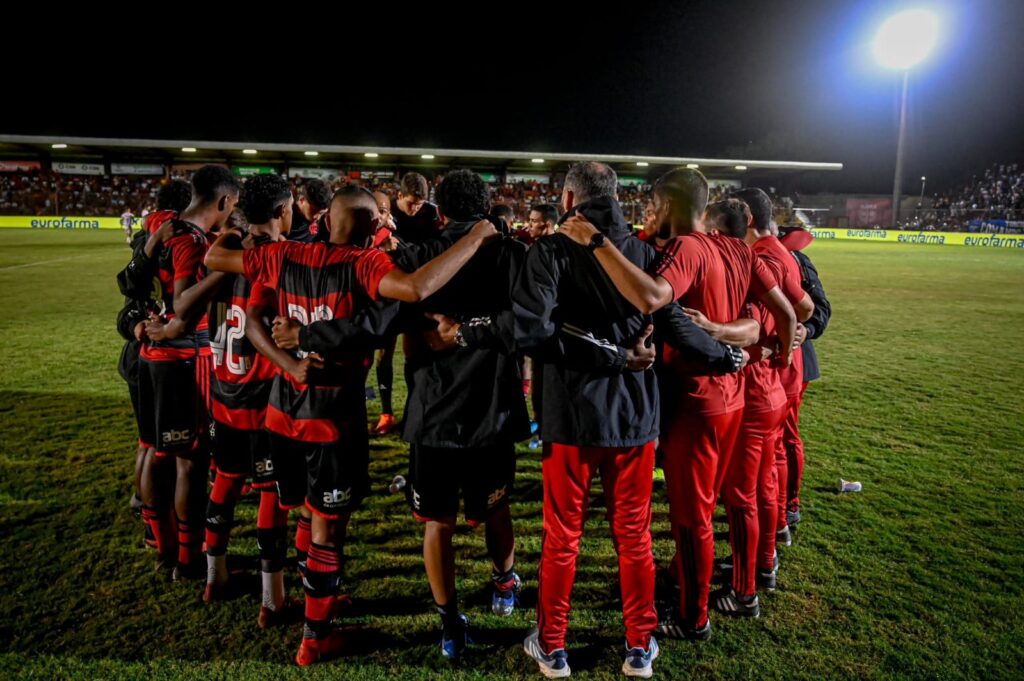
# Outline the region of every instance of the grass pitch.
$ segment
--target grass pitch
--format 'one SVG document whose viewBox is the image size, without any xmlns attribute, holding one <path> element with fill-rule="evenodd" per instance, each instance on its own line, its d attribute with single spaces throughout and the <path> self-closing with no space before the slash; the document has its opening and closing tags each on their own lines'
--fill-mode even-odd
<svg viewBox="0 0 1024 681">
<path fill-rule="evenodd" d="M 1017 677 L 1024 661 L 1024 357 L 1016 343 L 1024 329 L 1024 255 L 1013 252 L 834 242 L 809 247 L 836 311 L 827 335 L 817 344 L 825 378 L 811 385 L 802 416 L 807 455 L 802 526 L 794 546 L 781 548 L 780 590 L 762 600 L 763 616 L 758 621 L 715 620 L 715 637 L 705 644 L 665 641 L 655 674 L 661 678 L 978 678 Z M 142 526 L 128 511 L 135 434 L 125 387 L 115 371 L 120 345 L 113 323 L 120 302 L 113 276 L 129 256 L 119 233 L 4 230 L 0 235 L 0 650 L 0 678 L 56 678 L 540 678 L 519 647 L 531 620 L 541 529 L 540 455 L 522 448 L 514 507 L 519 568 L 527 585 L 527 606 L 506 620 L 488 614 L 488 567 L 481 534 L 462 528 L 457 536 L 460 594 L 479 643 L 462 668 L 451 669 L 436 650 L 439 633 L 421 566 L 419 526 L 386 484 L 405 467 L 406 447 L 394 437 L 374 442 L 371 460 L 376 492 L 353 519 L 343 588 L 356 599 L 352 652 L 339 660 L 304 671 L 291 665 L 301 627 L 262 632 L 256 628 L 257 594 L 254 497 L 242 502 L 231 546 L 232 566 L 251 575 L 251 593 L 207 608 L 196 585 L 165 583 L 152 572 L 152 555 L 141 546 Z M 574 676 L 584 679 L 620 677 L 622 634 L 614 555 L 597 487 L 581 552 L 569 643 Z M 656 486 L 655 551 L 662 566 L 671 554 L 664 489 Z M 863 493 L 839 495 L 834 490 L 840 477 L 863 481 Z M 292 571 L 288 589 L 302 593 Z"/>
</svg>

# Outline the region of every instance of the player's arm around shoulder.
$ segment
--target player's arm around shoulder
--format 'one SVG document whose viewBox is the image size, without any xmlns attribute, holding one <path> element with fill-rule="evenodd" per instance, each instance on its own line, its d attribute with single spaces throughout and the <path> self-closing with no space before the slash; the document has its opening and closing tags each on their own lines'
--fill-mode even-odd
<svg viewBox="0 0 1024 681">
<path fill-rule="evenodd" d="M 418 302 L 430 296 L 442 287 L 468 262 L 481 246 L 500 237 L 493 224 L 483 219 L 452 246 L 411 273 L 407 273 L 398 268 L 393 269 L 381 278 L 378 290 L 380 296 L 406 302 Z"/>
</svg>

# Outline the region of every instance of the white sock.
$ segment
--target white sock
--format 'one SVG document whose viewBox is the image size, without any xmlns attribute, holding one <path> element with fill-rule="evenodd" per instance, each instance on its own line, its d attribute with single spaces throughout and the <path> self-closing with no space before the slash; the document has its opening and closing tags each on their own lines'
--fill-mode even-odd
<svg viewBox="0 0 1024 681">
<path fill-rule="evenodd" d="M 283 569 L 275 572 L 261 572 L 263 606 L 272 611 L 280 609 L 283 605 L 285 597 L 284 576 Z"/>
<path fill-rule="evenodd" d="M 214 583 L 221 585 L 227 583 L 229 576 L 226 561 L 227 556 L 224 554 L 218 556 L 214 556 L 207 554 L 207 564 L 208 568 L 207 583 Z"/>
</svg>

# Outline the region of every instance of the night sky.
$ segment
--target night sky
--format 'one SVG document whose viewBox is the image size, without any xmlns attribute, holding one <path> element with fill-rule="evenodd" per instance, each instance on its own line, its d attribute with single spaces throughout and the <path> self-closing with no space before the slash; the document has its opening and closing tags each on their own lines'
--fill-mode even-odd
<svg viewBox="0 0 1024 681">
<path fill-rule="evenodd" d="M 288 7 L 288 16 L 234 17 L 207 15 L 180 28 L 123 28 L 104 42 L 102 59 L 71 54 L 57 72 L 27 68 L 10 69 L 4 91 L 32 107 L 3 108 L 0 131 L 7 133 L 442 147 L 835 161 L 845 163 L 846 171 L 807 177 L 807 190 L 888 192 L 894 166 L 899 76 L 876 65 L 869 47 L 875 29 L 887 15 L 905 7 L 932 6 L 941 16 L 941 38 L 935 54 L 911 74 L 906 192 L 916 192 L 921 174 L 929 176 L 929 194 L 996 162 L 1024 161 L 1024 1 L 990 0 L 916 3 L 832 0 L 800 2 L 637 2 L 629 15 L 588 15 L 541 11 L 541 3 L 471 4 L 464 11 L 429 9 L 419 15 L 396 4 L 377 16 L 344 12 L 301 20 L 315 5 Z M 202 39 L 153 39 L 158 35 L 202 35 Z M 126 104 L 134 96 L 148 99 L 141 109 Z"/>
</svg>

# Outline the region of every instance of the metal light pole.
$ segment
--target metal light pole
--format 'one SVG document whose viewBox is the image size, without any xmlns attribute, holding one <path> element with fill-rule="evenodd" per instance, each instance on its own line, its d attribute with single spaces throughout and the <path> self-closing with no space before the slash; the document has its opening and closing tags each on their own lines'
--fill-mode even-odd
<svg viewBox="0 0 1024 681">
<path fill-rule="evenodd" d="M 907 99 L 908 93 L 909 70 L 903 70 L 902 95 L 900 109 L 896 162 L 892 202 L 893 225 L 898 227 L 900 215 L 900 201 L 902 185 L 902 178 L 905 141 Z"/>
<path fill-rule="evenodd" d="M 926 176 L 921 176 L 921 189 L 919 201 L 919 207 L 923 205 L 923 196 L 925 191 L 926 181 Z"/>
<path fill-rule="evenodd" d="M 914 9 L 901 12 L 887 19 L 878 30 L 874 42 L 875 56 L 881 65 L 902 72 L 903 77 L 899 119 L 896 162 L 892 199 L 892 224 L 897 226 L 899 221 L 907 119 L 907 106 L 910 69 L 927 57 L 937 39 L 938 19 L 933 13 L 923 9 Z"/>
</svg>

